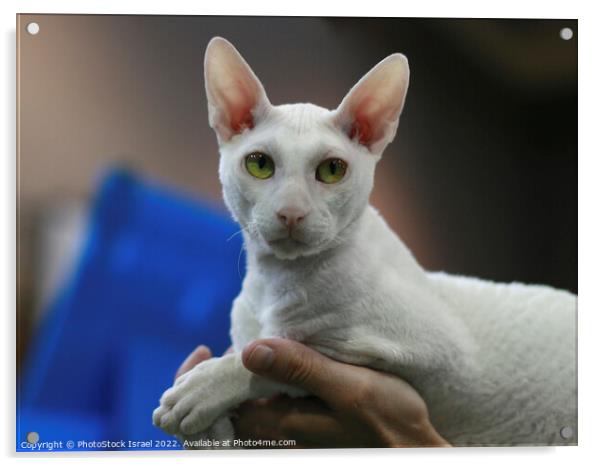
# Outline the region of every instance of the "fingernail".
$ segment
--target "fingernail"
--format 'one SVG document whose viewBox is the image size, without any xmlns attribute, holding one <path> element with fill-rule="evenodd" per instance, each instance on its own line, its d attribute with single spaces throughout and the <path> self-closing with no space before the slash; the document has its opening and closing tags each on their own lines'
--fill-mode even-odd
<svg viewBox="0 0 602 466">
<path fill-rule="evenodd" d="M 265 371 L 269 370 L 274 360 L 274 353 L 272 349 L 265 345 L 259 344 L 254 347 L 249 356 L 247 360 L 247 364 L 250 369 L 260 371 Z"/>
</svg>

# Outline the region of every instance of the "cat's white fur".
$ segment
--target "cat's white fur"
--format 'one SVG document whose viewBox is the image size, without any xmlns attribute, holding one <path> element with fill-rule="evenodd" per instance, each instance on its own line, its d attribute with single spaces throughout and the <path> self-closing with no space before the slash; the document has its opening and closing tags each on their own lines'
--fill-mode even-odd
<svg viewBox="0 0 602 466">
<path fill-rule="evenodd" d="M 559 434 L 565 425 L 576 431 L 576 296 L 545 286 L 494 283 L 478 279 L 426 272 L 368 201 L 375 167 L 386 145 L 393 139 L 409 81 L 408 61 L 400 54 L 391 55 L 377 65 L 349 92 L 337 110 L 331 111 L 309 104 L 271 106 L 259 80 L 230 43 L 217 37 L 209 43 L 205 61 L 205 78 L 211 126 L 216 130 L 220 147 L 220 173 L 226 204 L 243 229 L 248 264 L 242 290 L 233 305 L 231 334 L 234 352 L 199 364 L 164 393 L 153 417 L 155 425 L 186 440 L 204 436 L 228 438 L 234 434 L 227 414 L 243 401 L 283 392 L 297 396 L 303 392 L 251 374 L 241 363 L 241 349 L 256 338 L 276 336 L 297 340 L 335 359 L 393 373 L 412 383 L 426 400 L 432 422 L 441 435 L 455 445 L 548 444 L 575 443 Z M 255 179 L 245 170 L 244 157 L 255 150 L 272 156 L 275 164 L 275 175 L 266 180 Z M 347 161 L 348 169 L 343 181 L 324 185 L 314 177 L 318 163 L 332 156 Z M 281 214 L 299 219 L 298 225 L 290 229 L 282 222 Z"/>
</svg>

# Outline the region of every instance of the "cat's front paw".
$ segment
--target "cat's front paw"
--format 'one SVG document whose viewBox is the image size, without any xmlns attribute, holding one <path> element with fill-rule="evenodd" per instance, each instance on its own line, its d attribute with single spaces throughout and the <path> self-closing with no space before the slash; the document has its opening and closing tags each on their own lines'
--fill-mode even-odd
<svg viewBox="0 0 602 466">
<path fill-rule="evenodd" d="M 153 424 L 172 435 L 187 437 L 205 431 L 214 423 L 217 418 L 228 410 L 229 406 L 221 388 L 216 385 L 216 376 L 219 369 L 218 359 L 212 359 L 198 365 L 188 373 L 178 379 L 172 387 L 165 391 L 160 400 L 160 405 L 153 413 Z"/>
<path fill-rule="evenodd" d="M 182 445 L 186 449 L 194 450 L 201 449 L 230 449 L 235 448 L 233 444 L 234 438 L 234 429 L 231 421 L 228 416 L 223 416 L 218 418 L 212 426 L 207 430 L 201 433 L 183 437 L 183 436 L 178 437 Z"/>
</svg>

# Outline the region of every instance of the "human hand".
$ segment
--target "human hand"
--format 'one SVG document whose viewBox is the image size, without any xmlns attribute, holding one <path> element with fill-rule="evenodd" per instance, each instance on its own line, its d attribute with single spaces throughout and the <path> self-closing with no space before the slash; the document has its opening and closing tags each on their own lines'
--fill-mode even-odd
<svg viewBox="0 0 602 466">
<path fill-rule="evenodd" d="M 245 367 L 256 374 L 308 391 L 316 397 L 292 399 L 285 396 L 246 402 L 238 408 L 238 418 L 233 420 L 235 431 L 240 438 L 247 439 L 277 440 L 294 439 L 298 448 L 324 447 L 402 447 L 451 446 L 438 433 L 430 423 L 427 406 L 418 393 L 406 382 L 395 376 L 365 368 L 335 361 L 297 342 L 281 339 L 266 339 L 253 342 L 244 349 L 242 356 Z"/>
</svg>

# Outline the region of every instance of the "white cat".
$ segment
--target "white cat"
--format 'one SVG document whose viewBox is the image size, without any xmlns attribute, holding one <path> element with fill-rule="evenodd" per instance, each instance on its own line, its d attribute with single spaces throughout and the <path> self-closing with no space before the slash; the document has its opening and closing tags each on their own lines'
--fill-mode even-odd
<svg viewBox="0 0 602 466">
<path fill-rule="evenodd" d="M 219 173 L 227 206 L 243 229 L 248 264 L 242 290 L 233 305 L 231 334 L 234 353 L 200 363 L 165 392 L 153 416 L 154 424 L 181 438 L 233 437 L 228 412 L 244 401 L 283 392 L 297 397 L 301 391 L 259 377 L 244 369 L 240 350 L 255 338 L 277 336 L 297 340 L 337 360 L 391 372 L 413 384 L 426 401 L 433 424 L 440 434 L 454 445 L 549 444 L 575 443 L 575 436 L 566 441 L 559 433 L 564 426 L 576 430 L 576 296 L 544 286 L 504 284 L 425 271 L 386 223 L 368 203 L 375 167 L 385 147 L 394 137 L 408 86 L 409 70 L 405 56 L 395 53 L 380 62 L 353 87 L 334 112 L 311 104 L 271 105 L 259 80 L 233 46 L 221 37 L 211 40 L 205 55 L 205 80 L 211 126 L 216 130 L 221 154 Z"/>
</svg>

